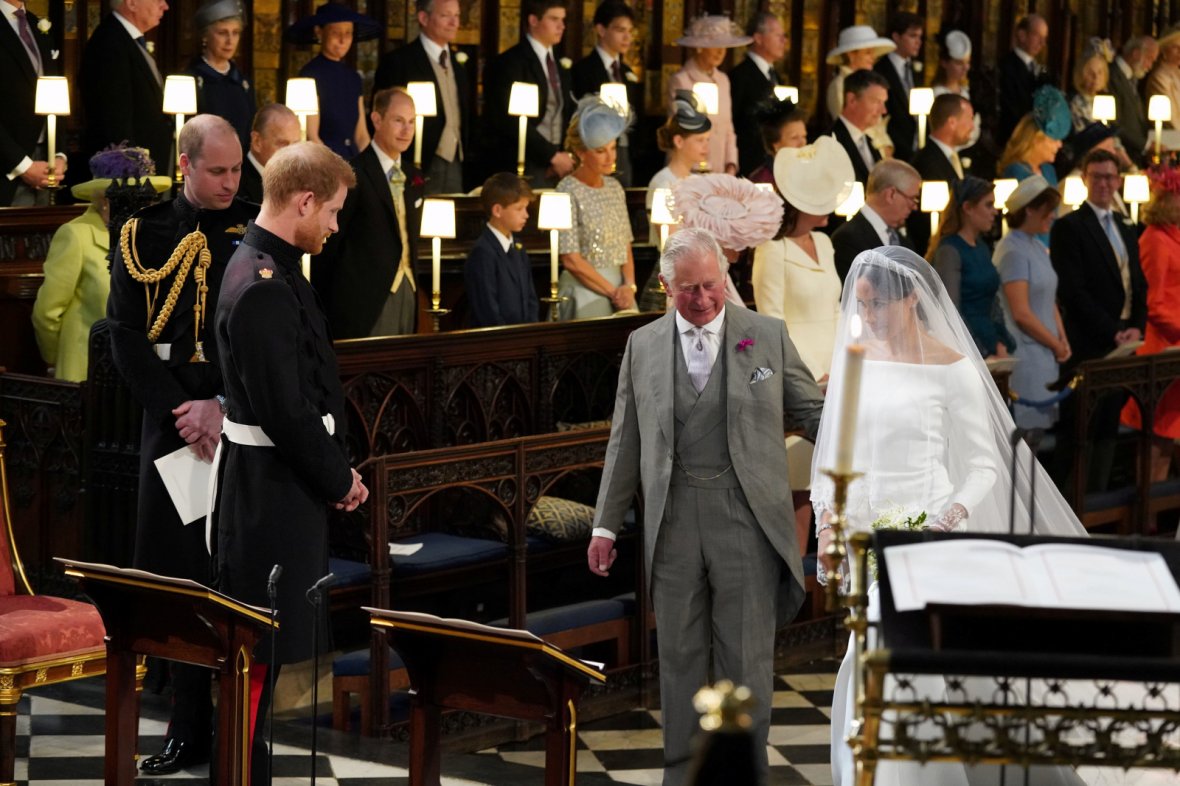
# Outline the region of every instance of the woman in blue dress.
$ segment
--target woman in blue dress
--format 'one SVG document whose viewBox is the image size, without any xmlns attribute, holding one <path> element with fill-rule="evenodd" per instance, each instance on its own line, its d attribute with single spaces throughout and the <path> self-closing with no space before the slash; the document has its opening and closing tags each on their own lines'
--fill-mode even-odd
<svg viewBox="0 0 1180 786">
<path fill-rule="evenodd" d="M 928 257 L 938 273 L 951 300 L 958 309 L 983 358 L 1005 357 L 1015 349 L 1015 341 L 1005 326 L 1002 309 L 997 297 L 1001 279 L 991 261 L 991 252 L 983 237 L 994 226 L 996 214 L 994 187 L 991 182 L 971 176 L 952 184 L 952 199 L 943 215 L 936 237 L 932 239 Z"/>
<path fill-rule="evenodd" d="M 312 44 L 319 41 L 321 52 L 300 70 L 298 75 L 315 79 L 320 113 L 308 117 L 308 140 L 322 143 L 347 160 L 351 160 L 369 145 L 370 139 L 365 117 L 361 75 L 345 59 L 354 42 L 370 40 L 380 35 L 380 25 L 374 20 L 338 3 L 329 2 L 318 7 L 315 14 L 292 25 L 288 32 L 288 39 L 297 44 Z"/>
<path fill-rule="evenodd" d="M 1012 391 L 1026 401 L 1043 401 L 1053 396 L 1048 387 L 1059 378 L 1059 364 L 1069 359 L 1071 351 L 1056 302 L 1057 278 L 1048 251 L 1036 238 L 1036 234 L 1047 229 L 1061 200 L 1060 193 L 1042 178 L 1035 176 L 1024 180 L 1006 201 L 1010 230 L 996 247 L 994 259 L 1003 287 L 1006 318 L 1016 341 L 1015 355 L 1020 361 L 1013 371 L 1009 384 Z M 1058 420 L 1056 406 L 1042 409 L 1016 405 L 1013 417 L 1020 428 L 1048 428 Z"/>
<path fill-rule="evenodd" d="M 186 72 L 195 77 L 197 85 L 197 108 L 199 113 L 218 115 L 228 121 L 238 134 L 245 154 L 249 149 L 251 127 L 256 106 L 254 89 L 232 60 L 237 51 L 243 30 L 245 13 L 239 0 L 207 0 L 197 10 L 194 19 L 202 44 L 202 51 L 190 63 Z"/>
<path fill-rule="evenodd" d="M 1058 186 L 1058 176 L 1053 163 L 1065 139 L 1072 131 L 1072 118 L 1068 103 L 1059 89 L 1046 85 L 1037 90 L 1033 98 L 1033 110 L 1022 118 L 1014 130 L 1000 158 L 998 167 L 1001 178 L 1014 178 L 1021 181 L 1034 175 L 1041 175 L 1050 186 Z M 1049 235 L 1047 230 L 1039 239 L 1048 247 Z"/>
</svg>

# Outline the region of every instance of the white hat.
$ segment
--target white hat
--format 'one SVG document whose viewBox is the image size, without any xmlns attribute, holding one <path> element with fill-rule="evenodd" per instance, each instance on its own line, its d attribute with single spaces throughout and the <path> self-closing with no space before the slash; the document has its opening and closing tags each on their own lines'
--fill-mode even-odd
<svg viewBox="0 0 1180 786">
<path fill-rule="evenodd" d="M 1004 206 L 1008 212 L 1012 213 L 1026 206 L 1044 192 L 1054 188 L 1042 175 L 1033 175 L 1022 180 L 1009 196 Z"/>
<path fill-rule="evenodd" d="M 830 136 L 821 136 L 813 144 L 798 148 L 783 147 L 776 154 L 773 167 L 775 184 L 785 200 L 797 210 L 812 215 L 829 215 L 848 198 L 856 178 L 851 160 L 841 144 Z"/>
<path fill-rule="evenodd" d="M 873 49 L 875 58 L 892 52 L 896 49 L 896 45 L 892 40 L 880 37 L 870 25 L 858 25 L 845 28 L 838 35 L 837 46 L 830 51 L 826 58 L 826 62 L 831 65 L 838 65 L 842 55 L 848 52 L 866 49 Z"/>
<path fill-rule="evenodd" d="M 950 60 L 965 60 L 971 57 L 972 49 L 971 39 L 963 32 L 958 30 L 952 30 L 946 34 L 943 48 L 943 52 L 946 58 Z"/>
</svg>

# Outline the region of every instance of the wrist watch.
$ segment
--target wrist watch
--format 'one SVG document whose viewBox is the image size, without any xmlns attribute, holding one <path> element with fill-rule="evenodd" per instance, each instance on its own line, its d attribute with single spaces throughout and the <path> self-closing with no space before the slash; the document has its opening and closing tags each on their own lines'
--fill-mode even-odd
<svg viewBox="0 0 1180 786">
<path fill-rule="evenodd" d="M 223 395 L 219 394 L 214 397 L 218 402 L 221 414 L 224 415 L 227 413 L 227 398 Z"/>
</svg>

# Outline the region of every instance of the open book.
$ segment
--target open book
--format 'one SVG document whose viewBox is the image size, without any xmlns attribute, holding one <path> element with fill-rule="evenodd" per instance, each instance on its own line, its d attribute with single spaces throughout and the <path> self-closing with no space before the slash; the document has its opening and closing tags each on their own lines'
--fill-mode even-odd
<svg viewBox="0 0 1180 786">
<path fill-rule="evenodd" d="M 1131 341 L 1117 346 L 1106 355 L 1104 359 L 1112 359 L 1116 358 L 1129 357 L 1135 354 L 1138 349 L 1144 344 L 1143 340 Z"/>
<path fill-rule="evenodd" d="M 885 561 L 896 609 L 901 612 L 919 610 L 930 604 L 976 605 L 1005 605 L 1046 608 L 1180 613 L 1180 591 L 1161 553 L 1076 544 L 1040 544 L 1023 548 L 1002 541 L 977 539 L 956 539 L 943 541 L 896 546 L 885 549 Z"/>
</svg>

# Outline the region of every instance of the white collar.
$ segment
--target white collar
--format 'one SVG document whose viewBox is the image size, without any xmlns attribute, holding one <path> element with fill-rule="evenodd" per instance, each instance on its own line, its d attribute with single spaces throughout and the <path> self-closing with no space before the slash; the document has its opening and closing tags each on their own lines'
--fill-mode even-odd
<svg viewBox="0 0 1180 786">
<path fill-rule="evenodd" d="M 772 65 L 762 57 L 753 51 L 747 51 L 747 58 L 751 60 L 758 68 L 766 78 L 770 81 L 772 69 Z"/>
<path fill-rule="evenodd" d="M 904 72 L 909 62 L 908 60 L 902 57 L 895 52 L 891 52 L 886 55 L 900 76 Z"/>
<path fill-rule="evenodd" d="M 866 203 L 862 207 L 860 212 L 868 221 L 881 238 L 887 243 L 888 241 L 888 226 L 882 217 L 870 206 Z"/>
<path fill-rule="evenodd" d="M 1013 50 L 1020 60 L 1024 63 L 1026 67 L 1035 64 L 1035 58 L 1016 45 Z"/>
<path fill-rule="evenodd" d="M 859 145 L 861 138 L 865 136 L 866 132 L 858 128 L 851 121 L 841 114 L 840 118 L 851 135 L 854 145 Z"/>
<path fill-rule="evenodd" d="M 547 57 L 552 53 L 550 48 L 544 46 L 529 34 L 526 34 L 526 39 L 530 45 L 535 54 L 541 62 L 543 70 L 547 69 Z"/>
<path fill-rule="evenodd" d="M 929 141 L 937 145 L 938 147 L 949 161 L 955 153 L 954 149 L 932 136 L 928 136 Z"/>
<path fill-rule="evenodd" d="M 115 19 L 118 20 L 133 40 L 136 40 L 140 37 L 145 36 L 144 32 L 139 30 L 135 25 L 119 13 L 117 9 L 112 12 Z"/>
<path fill-rule="evenodd" d="M 1113 206 L 1106 208 L 1102 208 L 1087 200 L 1086 203 L 1095 213 L 1100 223 L 1106 222 L 1106 215 L 1114 213 Z"/>
<path fill-rule="evenodd" d="M 428 58 L 434 65 L 438 65 L 439 54 L 448 48 L 435 42 L 424 34 L 420 34 L 419 38 Z"/>
<path fill-rule="evenodd" d="M 621 56 L 613 56 L 599 45 L 596 45 L 595 49 L 603 63 L 609 76 L 614 77 L 611 73 L 613 64 L 617 62 L 619 63 L 620 70 L 622 70 L 622 60 Z"/>
<path fill-rule="evenodd" d="M 1114 61 L 1118 68 L 1128 80 L 1134 80 L 1134 70 L 1119 54 Z"/>
<path fill-rule="evenodd" d="M 508 253 L 512 245 L 513 241 L 511 236 L 503 234 L 489 222 L 485 225 L 491 231 L 502 247 L 505 253 Z"/>
<path fill-rule="evenodd" d="M 401 160 L 400 153 L 396 159 L 387 154 L 374 139 L 371 143 L 371 145 L 378 159 L 382 171 L 387 178 L 390 174 L 392 168 L 396 163 L 400 168 Z"/>
<path fill-rule="evenodd" d="M 720 312 L 714 319 L 702 326 L 701 326 L 705 332 L 715 335 L 719 335 L 724 324 L 725 316 L 725 307 L 723 306 Z M 678 333 L 682 335 L 697 327 L 686 319 L 676 310 L 675 317 Z"/>
<path fill-rule="evenodd" d="M 254 167 L 260 175 L 264 172 L 264 165 L 260 163 L 251 150 L 247 152 L 247 159 Z"/>
<path fill-rule="evenodd" d="M 28 11 L 22 2 L 13 3 L 12 0 L 0 0 L 0 7 L 6 19 L 15 26 L 16 24 L 15 11 L 25 7 L 26 15 Z"/>
</svg>

